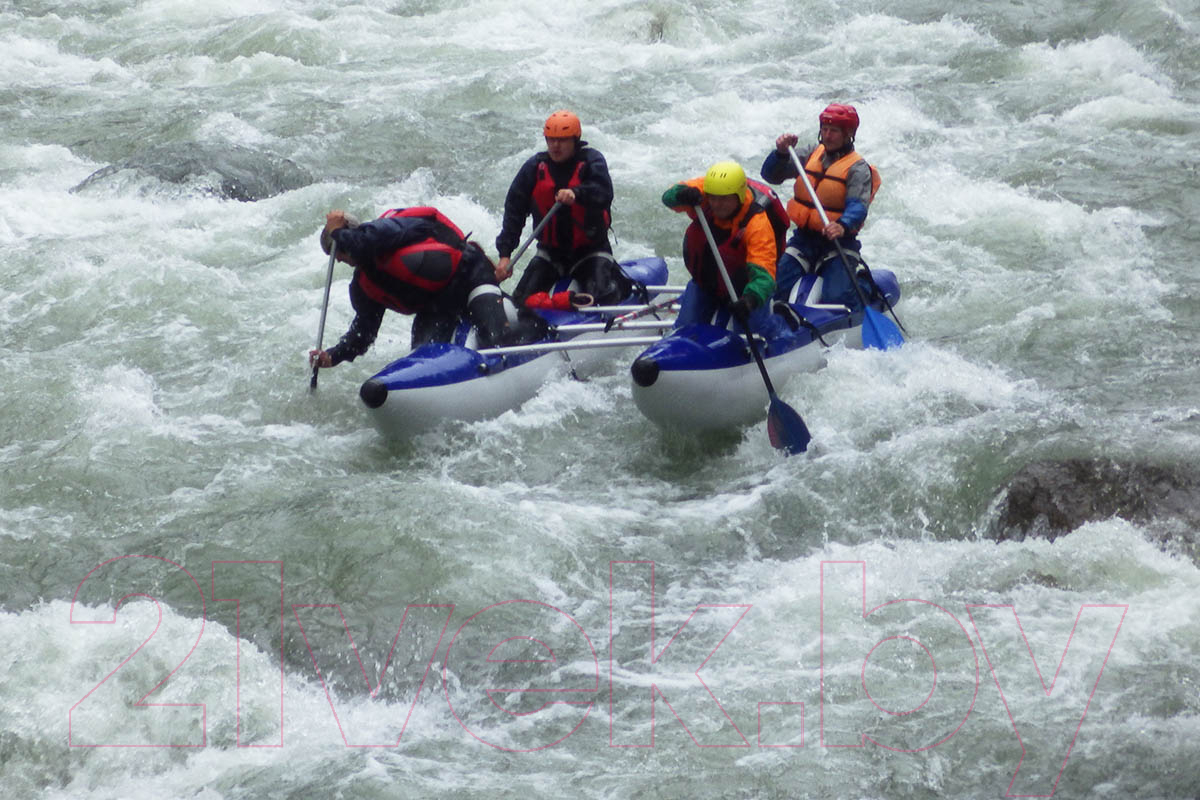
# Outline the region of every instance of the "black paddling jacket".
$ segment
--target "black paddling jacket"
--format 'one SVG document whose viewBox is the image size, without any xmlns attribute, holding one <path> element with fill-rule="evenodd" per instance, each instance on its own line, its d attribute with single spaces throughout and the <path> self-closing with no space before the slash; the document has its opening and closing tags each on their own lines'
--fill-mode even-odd
<svg viewBox="0 0 1200 800">
<path fill-rule="evenodd" d="M 383 281 L 385 276 L 375 270 L 374 266 L 387 261 L 397 252 L 421 243 L 444 238 L 447 234 L 443 227 L 430 217 L 414 216 L 410 217 L 385 217 L 364 223 L 355 228 L 342 228 L 332 232 L 332 236 L 339 250 L 347 254 L 357 265 L 370 265 L 357 267 L 349 288 L 351 303 L 357 314 L 345 335 L 328 352 L 333 364 L 350 361 L 367 351 L 376 338 L 386 309 L 390 307 L 403 313 L 412 313 L 426 307 L 439 293 L 430 286 L 407 284 L 398 280 Z M 386 295 L 380 292 L 381 285 L 386 287 Z M 374 274 L 374 280 L 367 277 L 367 273 Z"/>
<path fill-rule="evenodd" d="M 614 192 L 606 160 L 600 152 L 580 139 L 573 157 L 562 164 L 553 163 L 546 152 L 537 153 L 524 163 L 514 178 L 506 195 L 502 228 L 496 240 L 497 255 L 508 258 L 517 247 L 527 218 L 532 214 L 534 227 L 538 224 L 552 202 L 554 190 L 558 188 L 571 188 L 577 199 L 572 207 L 561 209 L 539 236 L 539 244 L 548 251 L 552 259 L 574 261 L 581 255 L 590 252 L 611 252 L 608 236 L 610 213 Z"/>
</svg>

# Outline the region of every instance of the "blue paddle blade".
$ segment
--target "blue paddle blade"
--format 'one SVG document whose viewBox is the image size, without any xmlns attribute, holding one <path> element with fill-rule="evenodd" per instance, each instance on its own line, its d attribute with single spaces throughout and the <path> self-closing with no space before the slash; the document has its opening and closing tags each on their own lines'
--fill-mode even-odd
<svg viewBox="0 0 1200 800">
<path fill-rule="evenodd" d="M 873 308 L 867 306 L 862 329 L 863 347 L 885 350 L 903 345 L 904 339 L 898 327 L 889 319 L 880 312 Z"/>
<path fill-rule="evenodd" d="M 769 439 L 774 448 L 784 450 L 790 455 L 805 452 L 811 439 L 811 435 L 799 413 L 772 393 L 768 414 L 767 426 Z"/>
</svg>

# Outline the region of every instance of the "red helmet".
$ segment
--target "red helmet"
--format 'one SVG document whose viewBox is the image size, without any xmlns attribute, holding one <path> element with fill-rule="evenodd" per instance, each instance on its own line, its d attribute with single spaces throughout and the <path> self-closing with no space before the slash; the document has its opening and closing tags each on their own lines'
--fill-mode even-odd
<svg viewBox="0 0 1200 800">
<path fill-rule="evenodd" d="M 819 120 L 822 125 L 829 124 L 840 128 L 852 139 L 855 135 L 860 121 L 856 109 L 850 105 L 834 103 L 827 106 L 819 115 Z"/>
<path fill-rule="evenodd" d="M 551 114 L 547 119 L 544 126 L 544 136 L 552 138 L 581 137 L 581 124 L 579 119 L 574 113 L 564 110 L 560 110 Z"/>
</svg>

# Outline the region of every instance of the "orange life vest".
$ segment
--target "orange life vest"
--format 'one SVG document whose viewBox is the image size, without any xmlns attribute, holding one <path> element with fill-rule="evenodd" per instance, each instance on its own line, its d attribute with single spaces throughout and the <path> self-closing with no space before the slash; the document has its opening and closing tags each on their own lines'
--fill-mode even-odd
<svg viewBox="0 0 1200 800">
<path fill-rule="evenodd" d="M 852 151 L 831 164 L 827 169 L 822 166 L 822 157 L 826 151 L 823 145 L 818 145 L 811 154 L 804 169 L 830 222 L 838 220 L 845 209 L 847 178 L 851 167 L 864 159 L 856 151 Z M 787 208 L 788 215 L 798 227 L 818 231 L 825 229 L 820 214 L 810 198 L 802 180 L 798 177 L 794 184 L 793 198 L 788 201 Z M 869 165 L 872 185 L 870 198 L 872 202 L 881 183 L 881 178 L 875 167 Z"/>
</svg>

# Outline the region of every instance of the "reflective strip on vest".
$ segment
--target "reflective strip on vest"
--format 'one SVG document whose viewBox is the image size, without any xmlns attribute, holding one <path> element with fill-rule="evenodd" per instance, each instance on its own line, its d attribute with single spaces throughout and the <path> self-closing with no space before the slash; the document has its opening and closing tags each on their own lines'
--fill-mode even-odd
<svg viewBox="0 0 1200 800">
<path fill-rule="evenodd" d="M 400 313 L 416 313 L 427 307 L 438 293 L 447 287 L 458 270 L 466 243 L 461 230 L 434 207 L 411 207 L 386 211 L 380 218 L 417 218 L 427 221 L 432 229 L 432 234 L 423 240 L 407 245 L 380 259 L 373 268 L 360 268 L 357 276 L 360 286 L 368 297 Z"/>
</svg>

